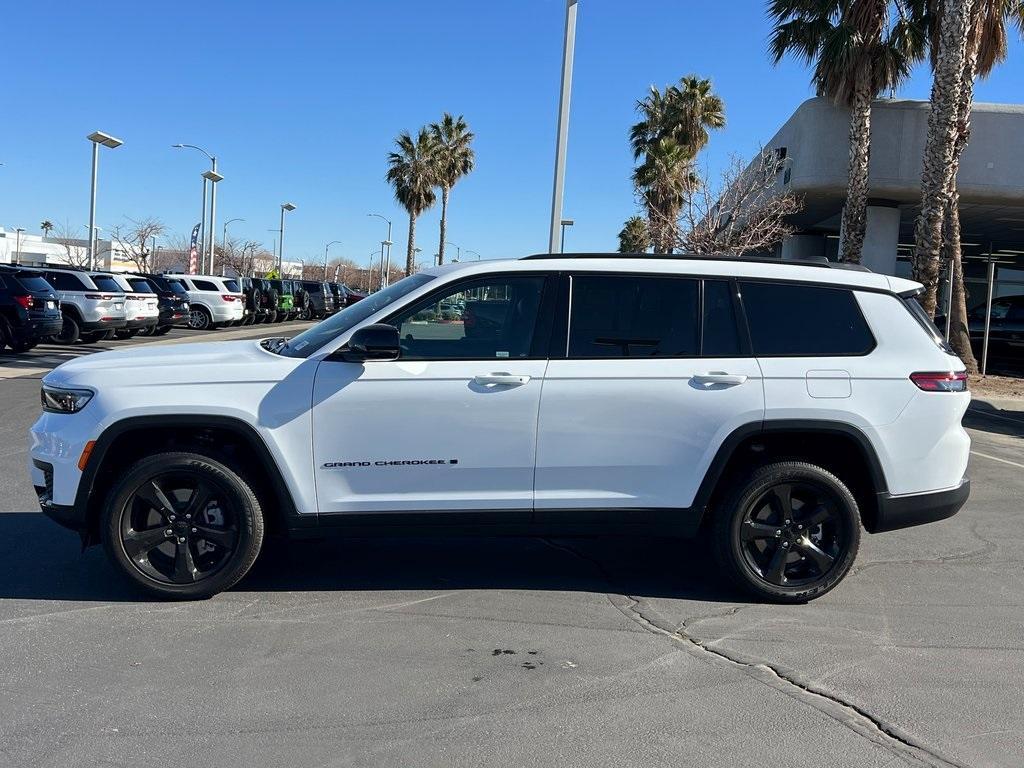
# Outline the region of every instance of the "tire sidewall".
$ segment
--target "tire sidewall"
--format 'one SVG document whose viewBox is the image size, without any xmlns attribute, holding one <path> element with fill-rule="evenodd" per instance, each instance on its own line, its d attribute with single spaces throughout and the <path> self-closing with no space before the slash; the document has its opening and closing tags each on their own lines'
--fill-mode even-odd
<svg viewBox="0 0 1024 768">
<path fill-rule="evenodd" d="M 721 563 L 737 585 L 759 597 L 775 602 L 800 603 L 817 598 L 834 588 L 847 574 L 857 555 L 860 538 L 860 513 L 855 499 L 847 487 L 835 476 L 818 466 L 802 462 L 778 462 L 761 467 L 750 473 L 724 505 L 715 519 L 716 548 Z M 772 486 L 783 482 L 798 482 L 818 486 L 826 490 L 833 496 L 844 527 L 844 535 L 847 543 L 838 562 L 832 568 L 825 579 L 813 585 L 786 587 L 771 584 L 765 581 L 752 568 L 743 555 L 740 531 L 748 506 Z"/>
<path fill-rule="evenodd" d="M 230 588 L 246 574 L 256 560 L 262 545 L 264 529 L 262 511 L 258 500 L 248 483 L 230 467 L 213 458 L 199 454 L 183 452 L 173 452 L 152 455 L 136 462 L 110 491 L 101 511 L 100 522 L 101 539 L 108 556 L 121 572 L 134 583 L 153 595 L 170 599 L 203 599 Z M 238 543 L 228 563 L 217 573 L 196 583 L 182 585 L 158 582 L 137 569 L 126 554 L 121 541 L 121 522 L 128 500 L 140 483 L 164 473 L 182 471 L 200 472 L 227 493 L 238 510 Z"/>
</svg>

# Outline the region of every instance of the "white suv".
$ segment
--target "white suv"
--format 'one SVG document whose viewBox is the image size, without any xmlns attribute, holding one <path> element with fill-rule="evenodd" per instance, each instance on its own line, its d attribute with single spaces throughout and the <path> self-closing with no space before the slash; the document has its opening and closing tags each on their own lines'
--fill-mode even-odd
<svg viewBox="0 0 1024 768">
<path fill-rule="evenodd" d="M 245 313 L 245 303 L 238 279 L 207 275 L 190 275 L 174 274 L 173 278 L 180 281 L 186 287 L 190 309 L 188 327 L 199 330 L 207 330 L 241 323 Z"/>
<path fill-rule="evenodd" d="M 970 397 L 962 367 L 913 299 L 919 284 L 833 265 L 738 259 L 540 256 L 515 261 L 459 264 L 417 272 L 294 337 L 141 348 L 82 357 L 59 366 L 42 380 L 43 413 L 31 429 L 31 472 L 44 512 L 92 543 L 102 541 L 117 568 L 155 594 L 185 598 L 211 595 L 236 583 L 255 561 L 266 529 L 304 536 L 356 531 L 435 530 L 709 534 L 726 574 L 761 598 L 791 602 L 811 599 L 834 587 L 849 570 L 858 549 L 861 527 L 877 533 L 955 515 L 968 497 L 969 438 L 960 425 Z M 142 457 L 138 445 L 160 446 Z"/>
</svg>

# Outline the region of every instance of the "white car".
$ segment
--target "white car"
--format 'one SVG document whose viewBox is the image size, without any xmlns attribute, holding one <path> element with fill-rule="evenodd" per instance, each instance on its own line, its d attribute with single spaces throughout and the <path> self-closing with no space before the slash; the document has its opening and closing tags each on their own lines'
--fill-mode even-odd
<svg viewBox="0 0 1024 768">
<path fill-rule="evenodd" d="M 156 327 L 159 320 L 159 306 L 157 294 L 147 288 L 139 289 L 129 281 L 127 276 L 114 273 L 89 273 L 93 280 L 102 289 L 109 285 L 110 290 L 121 290 L 124 294 L 127 323 L 125 327 L 114 332 L 116 336 L 123 339 L 133 337 L 141 331 L 147 331 Z"/>
<path fill-rule="evenodd" d="M 189 314 L 189 327 L 198 330 L 207 330 L 240 323 L 245 313 L 245 300 L 237 279 L 208 275 L 193 275 L 176 274 L 168 276 L 181 282 L 186 288 L 190 307 Z"/>
<path fill-rule="evenodd" d="M 946 518 L 957 512 L 968 498 L 969 439 L 960 422 L 970 400 L 964 369 L 914 300 L 920 284 L 834 265 L 743 259 L 542 256 L 513 261 L 459 264 L 419 271 L 294 337 L 142 348 L 91 355 L 62 364 L 42 380 L 43 413 L 31 429 L 31 475 L 45 513 L 105 549 L 120 571 L 154 594 L 184 598 L 208 596 L 236 584 L 256 559 L 267 528 L 299 536 L 386 530 L 575 533 L 709 533 L 726 574 L 763 599 L 790 602 L 812 599 L 834 587 L 851 568 L 863 529 L 875 533 Z"/>
</svg>

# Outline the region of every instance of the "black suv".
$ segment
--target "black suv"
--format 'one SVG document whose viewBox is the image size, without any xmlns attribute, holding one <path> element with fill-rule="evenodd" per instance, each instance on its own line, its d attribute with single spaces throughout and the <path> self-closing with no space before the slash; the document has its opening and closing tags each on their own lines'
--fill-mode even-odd
<svg viewBox="0 0 1024 768">
<path fill-rule="evenodd" d="M 298 305 L 300 309 L 299 318 L 306 320 L 319 319 L 327 316 L 330 307 L 326 283 L 318 281 L 296 281 L 296 286 L 302 286 L 296 301 L 302 301 Z"/>
<path fill-rule="evenodd" d="M 1024 295 L 1000 296 L 992 300 L 990 322 L 990 331 L 988 355 L 989 360 L 1013 368 L 1024 367 Z M 980 360 L 983 349 L 986 304 L 979 304 L 968 313 L 971 342 L 976 357 Z"/>
<path fill-rule="evenodd" d="M 125 275 L 135 291 L 154 293 L 158 296 L 159 316 L 157 325 L 141 332 L 140 335 L 163 336 L 175 327 L 186 327 L 189 319 L 189 303 L 187 290 L 181 282 L 163 275 L 144 273 Z"/>
<path fill-rule="evenodd" d="M 57 295 L 40 272 L 15 266 L 0 266 L 0 351 L 7 345 L 15 352 L 24 352 L 33 348 L 45 337 L 60 333 L 63 322 Z"/>
<path fill-rule="evenodd" d="M 336 282 L 332 282 L 327 284 L 330 294 L 330 298 L 331 302 L 329 306 L 329 310 L 332 314 L 342 310 L 347 306 L 348 291 L 344 285 Z"/>
<path fill-rule="evenodd" d="M 269 289 L 265 281 L 259 278 L 241 277 L 239 281 L 241 290 L 244 296 L 245 306 L 245 313 L 242 324 L 247 325 L 267 323 L 270 310 L 265 292 Z"/>
</svg>

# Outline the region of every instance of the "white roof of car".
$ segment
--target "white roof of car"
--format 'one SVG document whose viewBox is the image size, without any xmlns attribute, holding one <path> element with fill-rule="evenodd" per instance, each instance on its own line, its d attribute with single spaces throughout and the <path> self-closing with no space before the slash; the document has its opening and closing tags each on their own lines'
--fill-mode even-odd
<svg viewBox="0 0 1024 768">
<path fill-rule="evenodd" d="M 448 275 L 456 272 L 465 275 L 498 271 L 582 271 L 654 273 L 707 276 L 765 278 L 848 286 L 902 293 L 921 289 L 921 284 L 910 280 L 875 273 L 865 269 L 850 269 L 834 263 L 830 265 L 823 262 L 804 263 L 767 259 L 754 260 L 725 257 L 719 258 L 678 256 L 657 257 L 602 255 L 597 254 L 569 255 L 563 256 L 550 255 L 512 260 L 498 260 L 455 263 L 421 270 L 427 274 Z"/>
</svg>

